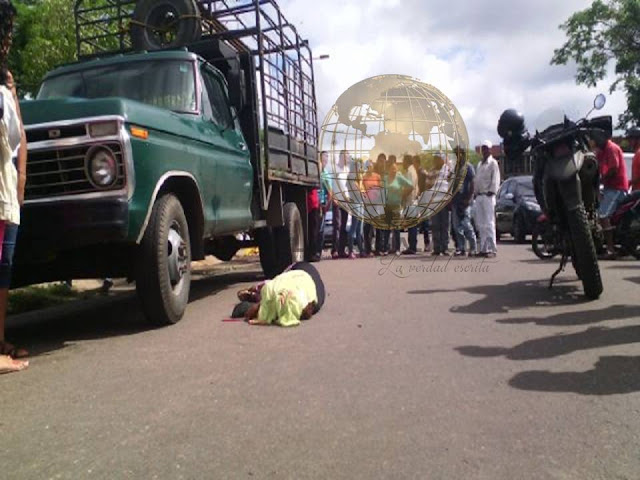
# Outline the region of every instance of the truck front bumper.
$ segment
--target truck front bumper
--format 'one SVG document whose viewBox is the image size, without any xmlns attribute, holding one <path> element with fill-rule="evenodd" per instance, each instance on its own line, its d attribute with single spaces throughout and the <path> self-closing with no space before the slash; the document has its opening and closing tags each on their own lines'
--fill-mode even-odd
<svg viewBox="0 0 640 480">
<path fill-rule="evenodd" d="M 126 240 L 128 232 L 128 202 L 126 196 L 62 201 L 58 202 L 26 204 L 22 209 L 19 241 L 22 246 L 21 250 L 28 250 L 34 246 L 65 250 L 103 243 L 118 242 Z"/>
</svg>

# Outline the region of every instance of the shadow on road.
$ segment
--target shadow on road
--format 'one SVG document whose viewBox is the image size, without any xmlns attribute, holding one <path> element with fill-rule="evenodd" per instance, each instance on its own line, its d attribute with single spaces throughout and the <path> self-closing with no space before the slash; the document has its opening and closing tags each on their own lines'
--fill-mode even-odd
<svg viewBox="0 0 640 480">
<path fill-rule="evenodd" d="M 134 293 L 125 293 L 114 297 L 97 299 L 86 303 L 69 304 L 62 310 L 36 312 L 37 318 L 24 322 L 8 322 L 7 335 L 11 342 L 28 349 L 32 357 L 46 354 L 66 347 L 78 341 L 108 338 L 143 333 L 157 328 L 149 323 L 144 316 Z M 193 279 L 190 302 L 213 296 L 237 283 L 256 282 L 261 279 L 261 272 L 243 272 L 226 273 Z"/>
<path fill-rule="evenodd" d="M 577 312 L 566 312 L 543 318 L 531 317 L 514 318 L 497 320 L 497 323 L 518 325 L 531 323 L 542 326 L 574 326 L 585 325 L 607 321 L 640 317 L 640 306 L 622 305 L 614 305 L 598 310 L 592 310 Z"/>
<path fill-rule="evenodd" d="M 575 284 L 569 285 L 563 284 L 567 282 L 575 283 L 571 280 L 557 280 L 552 290 L 548 290 L 548 280 L 528 280 L 496 285 L 478 285 L 449 290 L 437 289 L 407 291 L 409 295 L 465 292 L 476 295 L 484 296 L 468 305 L 454 306 L 449 310 L 453 313 L 480 314 L 494 314 L 507 313 L 512 310 L 523 309 L 539 306 L 552 306 L 580 304 L 588 301 L 579 288 Z"/>
<path fill-rule="evenodd" d="M 625 280 L 633 283 L 640 284 L 640 277 L 632 277 L 628 278 L 625 278 Z"/>
<path fill-rule="evenodd" d="M 640 325 L 609 329 L 604 327 L 594 327 L 582 332 L 569 334 L 563 334 L 526 341 L 511 348 L 498 347 L 468 346 L 457 347 L 456 350 L 463 355 L 473 357 L 497 357 L 502 356 L 511 360 L 528 360 L 552 358 L 582 350 L 629 344 L 640 342 Z"/>
<path fill-rule="evenodd" d="M 516 375 L 509 381 L 509 385 L 520 390 L 547 392 L 570 392 L 585 395 L 607 395 L 632 393 L 640 391 L 640 357 L 624 356 L 603 356 L 598 360 L 593 369 L 585 372 L 565 372 L 531 371 L 522 372 Z"/>
</svg>

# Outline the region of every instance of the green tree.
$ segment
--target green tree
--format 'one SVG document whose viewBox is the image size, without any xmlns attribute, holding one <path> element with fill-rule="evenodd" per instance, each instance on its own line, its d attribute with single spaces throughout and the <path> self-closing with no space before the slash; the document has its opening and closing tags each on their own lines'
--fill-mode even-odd
<svg viewBox="0 0 640 480">
<path fill-rule="evenodd" d="M 625 91 L 628 103 L 627 109 L 619 118 L 619 128 L 625 128 L 631 124 L 640 124 L 640 0 L 595 0 L 589 8 L 573 14 L 560 28 L 566 32 L 568 38 L 565 44 L 554 52 L 552 64 L 564 65 L 573 60 L 577 63 L 578 69 L 576 79 L 578 83 L 596 87 L 597 82 L 605 78 L 610 64 L 614 63 L 616 79 L 610 88 L 611 93 L 619 88 Z"/>
<path fill-rule="evenodd" d="M 14 4 L 18 11 L 15 28 L 14 41 L 9 60 L 9 67 L 16 78 L 21 97 L 27 94 L 35 95 L 42 79 L 46 73 L 59 65 L 76 60 L 75 27 L 73 13 L 74 0 L 42 0 L 38 1 L 14 0 Z"/>
</svg>

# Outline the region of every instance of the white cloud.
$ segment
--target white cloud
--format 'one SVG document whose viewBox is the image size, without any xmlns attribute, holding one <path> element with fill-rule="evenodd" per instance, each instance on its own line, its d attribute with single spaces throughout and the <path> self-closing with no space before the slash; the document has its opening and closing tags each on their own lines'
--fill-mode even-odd
<svg viewBox="0 0 640 480">
<path fill-rule="evenodd" d="M 452 99 L 462 114 L 470 134 L 472 145 L 486 138 L 497 140 L 496 126 L 499 115 L 506 108 L 514 107 L 522 110 L 530 124 L 543 110 L 552 106 L 583 113 L 588 111 L 596 94 L 602 92 L 608 93 L 609 79 L 594 89 L 576 85 L 574 80 L 575 66 L 550 66 L 553 50 L 563 45 L 564 33 L 558 28 L 573 12 L 587 7 L 591 0 L 515 0 L 508 2 L 496 0 L 483 0 L 472 2 L 457 0 L 284 0 L 281 5 L 286 15 L 311 42 L 315 55 L 329 54 L 331 59 L 316 62 L 317 94 L 321 120 L 341 93 L 354 83 L 371 76 L 387 73 L 408 75 L 434 85 Z M 617 93 L 610 97 L 603 113 L 616 116 L 626 108 L 624 95 Z"/>
</svg>

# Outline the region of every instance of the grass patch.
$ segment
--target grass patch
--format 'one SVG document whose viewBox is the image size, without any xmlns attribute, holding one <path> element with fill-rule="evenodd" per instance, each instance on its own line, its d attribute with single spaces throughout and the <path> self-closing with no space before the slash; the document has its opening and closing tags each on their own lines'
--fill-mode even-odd
<svg viewBox="0 0 640 480">
<path fill-rule="evenodd" d="M 82 293 L 64 284 L 48 284 L 50 285 L 31 286 L 10 291 L 8 303 L 8 314 L 18 314 L 54 306 L 62 304 L 84 297 L 86 292 Z"/>
</svg>

